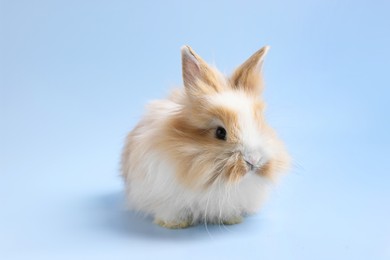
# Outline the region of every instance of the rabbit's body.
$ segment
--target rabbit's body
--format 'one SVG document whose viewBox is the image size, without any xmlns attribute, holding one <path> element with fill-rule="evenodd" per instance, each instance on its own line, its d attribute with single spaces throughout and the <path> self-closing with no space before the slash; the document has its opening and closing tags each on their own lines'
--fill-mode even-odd
<svg viewBox="0 0 390 260">
<path fill-rule="evenodd" d="M 258 56 L 256 64 L 245 64 L 238 69 L 245 70 L 245 73 L 235 73 L 231 79 L 226 79 L 216 71 L 210 68 L 189 47 L 183 47 L 183 73 L 185 89 L 175 91 L 168 99 L 151 102 L 143 118 L 128 136 L 122 158 L 122 170 L 125 181 L 129 205 L 137 211 L 154 216 L 155 222 L 165 227 L 180 228 L 200 222 L 233 224 L 240 222 L 242 216 L 255 212 L 260 207 L 266 192 L 268 180 L 272 179 L 288 165 L 288 156 L 273 130 L 265 123 L 262 114 L 264 104 L 255 93 L 261 89 L 259 80 L 255 78 L 248 80 L 248 74 L 245 66 L 253 66 L 261 62 Z M 243 87 L 232 88 L 232 81 L 238 86 L 248 83 Z M 249 84 L 253 84 L 253 88 L 249 89 Z"/>
</svg>

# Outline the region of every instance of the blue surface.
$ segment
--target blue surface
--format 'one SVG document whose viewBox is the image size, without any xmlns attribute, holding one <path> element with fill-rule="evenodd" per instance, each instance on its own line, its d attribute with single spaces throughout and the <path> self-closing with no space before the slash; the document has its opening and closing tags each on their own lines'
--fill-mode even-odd
<svg viewBox="0 0 390 260">
<path fill-rule="evenodd" d="M 390 60 L 390 3 L 386 1 L 242 1 L 234 3 L 224 1 L 200 2 L 103 1 L 38 1 L 0 0 L 0 184 L 0 259 L 219 259 L 390 259 L 390 136 L 390 82 L 389 78 Z M 147 100 L 163 97 L 171 87 L 181 84 L 180 46 L 189 43 L 206 61 L 213 62 L 223 71 L 230 72 L 261 46 L 268 44 L 273 46 L 265 62 L 267 117 L 286 142 L 295 162 L 294 169 L 274 190 L 270 199 L 262 212 L 245 220 L 243 224 L 228 227 L 200 226 L 184 230 L 166 230 L 123 210 L 123 186 L 119 177 L 119 159 L 124 137 L 137 121 Z"/>
</svg>

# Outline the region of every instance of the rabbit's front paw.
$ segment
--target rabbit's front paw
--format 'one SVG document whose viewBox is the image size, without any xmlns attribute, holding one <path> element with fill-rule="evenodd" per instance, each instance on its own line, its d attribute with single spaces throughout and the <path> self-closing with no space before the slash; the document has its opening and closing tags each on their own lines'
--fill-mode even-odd
<svg viewBox="0 0 390 260">
<path fill-rule="evenodd" d="M 168 228 L 171 229 L 181 229 L 186 228 L 190 226 L 191 226 L 191 222 L 187 220 L 179 221 L 166 221 L 159 219 L 155 219 L 154 222 L 158 225 L 162 227 Z"/>
<path fill-rule="evenodd" d="M 236 217 L 232 217 L 228 219 L 222 221 L 224 222 L 221 222 L 225 225 L 232 225 L 241 223 L 243 220 L 244 219 L 240 216 L 234 216 Z"/>
</svg>

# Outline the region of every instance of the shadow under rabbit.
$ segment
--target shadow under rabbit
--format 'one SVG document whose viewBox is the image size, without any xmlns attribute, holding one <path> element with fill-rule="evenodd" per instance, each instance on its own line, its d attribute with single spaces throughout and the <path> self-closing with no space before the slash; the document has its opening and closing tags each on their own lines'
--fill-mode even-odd
<svg viewBox="0 0 390 260">
<path fill-rule="evenodd" d="M 236 225 L 228 226 L 213 224 L 200 224 L 184 229 L 167 229 L 154 224 L 151 217 L 145 217 L 132 211 L 127 210 L 125 204 L 125 197 L 123 192 L 114 192 L 107 194 L 98 196 L 92 200 L 93 208 L 93 213 L 95 220 L 94 228 L 101 229 L 105 231 L 113 232 L 117 235 L 132 238 L 145 239 L 174 240 L 181 241 L 206 238 L 204 239 L 212 239 L 216 236 L 233 234 L 244 229 L 252 229 L 254 217 L 246 218 L 243 223 Z"/>
</svg>

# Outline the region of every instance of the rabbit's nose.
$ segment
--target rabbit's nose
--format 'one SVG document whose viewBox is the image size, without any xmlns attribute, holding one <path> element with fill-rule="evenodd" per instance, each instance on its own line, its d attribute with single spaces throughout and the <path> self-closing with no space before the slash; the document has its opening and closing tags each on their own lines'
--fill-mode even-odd
<svg viewBox="0 0 390 260">
<path fill-rule="evenodd" d="M 254 165 L 249 162 L 245 160 L 247 166 L 251 171 L 255 168 Z"/>
<path fill-rule="evenodd" d="M 262 155 L 260 153 L 254 152 L 249 154 L 248 154 L 244 156 L 244 159 L 247 164 L 251 169 L 256 168 L 257 168 L 261 165 L 260 164 L 262 157 Z"/>
</svg>

